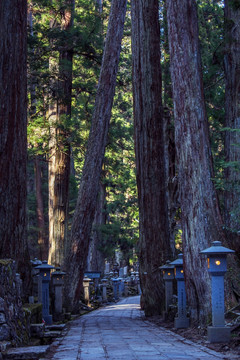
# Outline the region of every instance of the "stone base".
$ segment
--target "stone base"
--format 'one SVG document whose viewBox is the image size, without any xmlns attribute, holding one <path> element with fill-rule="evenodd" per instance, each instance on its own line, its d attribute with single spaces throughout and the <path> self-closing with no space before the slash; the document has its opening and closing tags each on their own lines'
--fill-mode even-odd
<svg viewBox="0 0 240 360">
<path fill-rule="evenodd" d="M 211 343 L 225 342 L 229 342 L 230 340 L 230 335 L 231 329 L 227 327 L 223 326 L 221 327 L 217 327 L 209 326 L 208 329 L 208 341 Z"/>
<path fill-rule="evenodd" d="M 188 328 L 189 326 L 189 318 L 186 317 L 182 318 L 184 317 L 180 318 L 176 317 L 174 320 L 174 327 L 178 329 L 183 328 Z"/>
<path fill-rule="evenodd" d="M 51 325 L 53 321 L 52 320 L 52 315 L 43 315 L 43 318 L 45 322 L 47 325 Z"/>
</svg>

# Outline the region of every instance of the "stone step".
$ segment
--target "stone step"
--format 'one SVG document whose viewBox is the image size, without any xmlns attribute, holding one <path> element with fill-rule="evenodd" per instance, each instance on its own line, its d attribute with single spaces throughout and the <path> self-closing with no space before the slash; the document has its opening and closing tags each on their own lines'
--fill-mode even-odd
<svg viewBox="0 0 240 360">
<path fill-rule="evenodd" d="M 46 345 L 42 346 L 36 346 L 24 347 L 14 348 L 10 349 L 4 353 L 2 353 L 3 359 L 4 360 L 38 360 L 40 357 L 45 356 L 50 347 L 49 345 Z"/>
<path fill-rule="evenodd" d="M 66 324 L 54 324 L 52 325 L 46 325 L 45 327 L 45 331 L 49 330 L 50 331 L 62 331 L 66 326 Z"/>
</svg>

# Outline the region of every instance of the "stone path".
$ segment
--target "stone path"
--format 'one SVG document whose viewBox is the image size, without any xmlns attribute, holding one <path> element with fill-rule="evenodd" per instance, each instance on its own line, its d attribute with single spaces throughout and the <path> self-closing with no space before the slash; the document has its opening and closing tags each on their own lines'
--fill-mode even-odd
<svg viewBox="0 0 240 360">
<path fill-rule="evenodd" d="M 116 304 L 94 311 L 72 322 L 71 326 L 68 332 L 56 345 L 55 351 L 47 359 L 60 360 L 163 360 L 192 360 L 235 359 L 231 354 L 225 355 L 218 353 L 198 344 L 196 344 L 164 328 L 159 327 L 145 320 L 139 306 L 139 296 L 124 299 Z"/>
</svg>

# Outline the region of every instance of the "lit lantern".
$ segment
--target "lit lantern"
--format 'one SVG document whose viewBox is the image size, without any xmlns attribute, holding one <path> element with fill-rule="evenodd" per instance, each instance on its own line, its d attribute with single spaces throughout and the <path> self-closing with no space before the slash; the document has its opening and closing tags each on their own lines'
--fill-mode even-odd
<svg viewBox="0 0 240 360">
<path fill-rule="evenodd" d="M 230 340 L 230 328 L 225 327 L 225 323 L 224 314 L 225 310 L 224 299 L 224 275 L 227 270 L 227 254 L 234 253 L 234 251 L 222 246 L 220 241 L 214 241 L 211 247 L 204 250 L 199 253 L 207 255 L 208 272 L 211 274 L 212 284 L 212 326 L 208 326 L 208 340 L 213 343 L 214 342 L 225 342 Z"/>
<path fill-rule="evenodd" d="M 166 320 L 169 309 L 170 304 L 172 303 L 173 291 L 174 270 L 174 265 L 172 265 L 171 266 L 170 261 L 167 261 L 165 265 L 161 266 L 160 268 L 162 271 L 163 275 L 163 279 L 165 283 L 165 312 L 164 317 Z"/>
<path fill-rule="evenodd" d="M 177 328 L 187 328 L 189 325 L 189 318 L 187 317 L 186 302 L 186 295 L 184 278 L 183 263 L 183 255 L 179 254 L 177 259 L 169 264 L 174 265 L 174 269 L 175 277 L 177 281 L 178 303 L 178 313 L 174 320 L 174 327 Z"/>
</svg>

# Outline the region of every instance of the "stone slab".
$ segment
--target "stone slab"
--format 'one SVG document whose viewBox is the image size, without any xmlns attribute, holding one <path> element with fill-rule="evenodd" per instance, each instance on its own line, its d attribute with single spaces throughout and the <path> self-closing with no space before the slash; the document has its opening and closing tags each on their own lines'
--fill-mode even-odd
<svg viewBox="0 0 240 360">
<path fill-rule="evenodd" d="M 44 346 L 22 347 L 10 349 L 5 353 L 3 353 L 3 359 L 6 360 L 28 360 L 26 359 L 36 360 L 40 358 L 42 356 L 44 356 L 49 349 L 50 345 L 46 345 Z"/>
<path fill-rule="evenodd" d="M 214 327 L 209 326 L 207 330 L 208 330 L 208 341 L 211 343 L 216 343 L 229 342 L 230 340 L 231 329 L 227 327 Z"/>
</svg>

